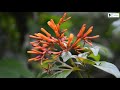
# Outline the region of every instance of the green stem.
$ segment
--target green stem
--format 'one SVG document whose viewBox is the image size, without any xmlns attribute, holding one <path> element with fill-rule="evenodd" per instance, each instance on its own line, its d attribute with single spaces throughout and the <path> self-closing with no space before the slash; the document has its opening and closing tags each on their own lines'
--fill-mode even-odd
<svg viewBox="0 0 120 90">
<path fill-rule="evenodd" d="M 76 71 L 79 77 L 79 78 L 83 78 L 83 77 L 79 70 L 81 69 L 75 69 L 78 71 Z M 71 58 L 70 60 L 71 64 L 76 68 L 78 68 L 75 64 Z"/>
<path fill-rule="evenodd" d="M 69 65 L 59 60 L 55 60 L 62 64 L 71 69 L 72 69 L 74 68 Z"/>
<path fill-rule="evenodd" d="M 78 71 L 78 73 L 77 73 L 79 78 L 83 78 L 82 74 Z"/>
<path fill-rule="evenodd" d="M 76 67 L 76 66 L 72 59 L 70 59 L 71 64 L 75 67 Z"/>
</svg>

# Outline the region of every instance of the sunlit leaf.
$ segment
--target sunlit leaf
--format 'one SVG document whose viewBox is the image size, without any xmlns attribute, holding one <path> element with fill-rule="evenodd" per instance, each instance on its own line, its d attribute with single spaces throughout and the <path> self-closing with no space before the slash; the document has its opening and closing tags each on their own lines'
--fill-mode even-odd
<svg viewBox="0 0 120 90">
<path fill-rule="evenodd" d="M 97 61 L 101 60 L 100 59 L 100 55 L 98 54 L 96 57 L 94 54 L 90 54 L 88 57 L 92 58 Z"/>
<path fill-rule="evenodd" d="M 69 52 L 63 52 L 61 56 L 64 62 L 65 62 L 69 59 L 71 58 L 72 54 Z"/>
<path fill-rule="evenodd" d="M 64 62 L 65 62 L 71 58 L 77 58 L 77 55 L 72 55 L 71 52 L 63 52 L 61 56 Z"/>
<path fill-rule="evenodd" d="M 114 56 L 114 55 L 110 49 L 109 48 L 99 44 L 94 43 L 94 45 L 101 47 L 100 48 L 99 54 L 100 52 L 100 54 L 109 58 L 113 58 Z"/>
<path fill-rule="evenodd" d="M 92 51 L 95 56 L 97 56 L 100 48 L 101 47 L 95 46 L 89 49 Z"/>
<path fill-rule="evenodd" d="M 81 58 L 77 58 L 75 59 L 79 62 L 83 62 L 81 63 L 87 64 L 94 65 L 95 64 L 92 60 Z M 79 64 L 80 64 L 80 63 L 76 63 Z"/>
<path fill-rule="evenodd" d="M 77 58 L 75 59 L 79 62 L 80 62 L 87 64 L 96 64 L 91 60 L 87 59 L 87 57 L 89 52 L 84 52 L 86 53 L 79 54 Z M 79 64 L 81 63 L 77 63 Z"/>
<path fill-rule="evenodd" d="M 85 53 L 78 54 L 78 57 L 86 59 L 88 55 L 89 52 L 85 52 Z"/>
<path fill-rule="evenodd" d="M 113 64 L 108 62 L 102 61 L 95 61 L 96 65 L 92 65 L 94 66 L 95 66 L 95 67 L 100 69 L 113 75 L 117 78 L 120 78 L 120 72 L 117 67 Z"/>
<path fill-rule="evenodd" d="M 75 62 L 75 64 L 83 65 L 82 64 L 81 62 Z"/>
</svg>

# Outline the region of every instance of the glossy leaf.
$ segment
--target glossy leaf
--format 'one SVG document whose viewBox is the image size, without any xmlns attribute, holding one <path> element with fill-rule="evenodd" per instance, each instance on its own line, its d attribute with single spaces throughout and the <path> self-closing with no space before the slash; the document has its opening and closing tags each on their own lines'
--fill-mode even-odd
<svg viewBox="0 0 120 90">
<path fill-rule="evenodd" d="M 95 67 L 100 69 L 113 75 L 117 78 L 120 78 L 120 72 L 117 67 L 113 64 L 108 62 L 102 61 L 95 61 L 96 65 L 92 65 L 94 66 L 95 66 Z"/>
<path fill-rule="evenodd" d="M 100 51 L 99 52 L 100 54 L 109 58 L 113 58 L 114 56 L 114 55 L 110 49 L 109 48 L 102 45 L 101 44 L 93 43 L 95 45 L 100 47 Z"/>
<path fill-rule="evenodd" d="M 100 60 L 100 56 L 99 53 L 96 57 L 94 54 L 90 54 L 88 57 L 92 58 L 96 61 L 99 61 Z"/>
<path fill-rule="evenodd" d="M 59 74 L 55 77 L 57 78 L 65 78 L 73 71 L 71 70 L 67 69 L 69 70 L 64 70 Z"/>
<path fill-rule="evenodd" d="M 51 78 L 52 74 L 47 74 L 49 73 L 46 72 L 42 73 L 42 74 L 37 77 L 39 78 Z"/>
<path fill-rule="evenodd" d="M 63 52 L 61 56 L 64 62 L 65 62 L 69 59 L 71 58 L 72 54 L 69 52 Z"/>
<path fill-rule="evenodd" d="M 61 72 L 62 71 L 58 71 L 54 73 L 51 77 L 52 78 L 56 78 Z"/>
<path fill-rule="evenodd" d="M 78 53 L 78 57 L 86 59 L 88 55 L 88 52 L 83 53 L 79 54 Z"/>
<path fill-rule="evenodd" d="M 94 65 L 95 64 L 92 60 L 81 58 L 77 58 L 77 61 L 87 64 Z M 76 63 L 79 64 L 81 63 Z"/>
<path fill-rule="evenodd" d="M 97 56 L 99 51 L 100 47 L 96 46 L 92 47 L 94 48 L 90 48 L 90 49 L 93 53 L 96 57 Z"/>
</svg>

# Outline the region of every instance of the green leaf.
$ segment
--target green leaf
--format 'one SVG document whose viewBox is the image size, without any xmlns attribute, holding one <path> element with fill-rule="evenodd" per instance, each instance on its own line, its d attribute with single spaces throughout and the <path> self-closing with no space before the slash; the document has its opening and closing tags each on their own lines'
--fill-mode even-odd
<svg viewBox="0 0 120 90">
<path fill-rule="evenodd" d="M 87 64 L 96 64 L 91 60 L 87 59 L 88 53 L 90 52 L 84 52 L 86 53 L 79 54 L 77 58 L 76 59 L 77 61 Z M 78 64 L 80 64 L 79 62 Z"/>
<path fill-rule="evenodd" d="M 84 53 L 78 54 L 78 57 L 81 58 L 87 59 L 88 53 L 90 52 L 86 52 Z"/>
<path fill-rule="evenodd" d="M 96 66 L 95 67 L 100 69 L 113 75 L 117 78 L 120 78 L 120 72 L 117 67 L 113 64 L 108 62 L 102 61 L 93 61 L 97 64 L 92 66 Z"/>
<path fill-rule="evenodd" d="M 42 74 L 37 77 L 39 78 L 52 78 L 50 77 L 54 74 L 49 74 L 46 72 L 42 73 Z"/>
<path fill-rule="evenodd" d="M 90 49 L 93 53 L 96 57 L 97 56 L 99 51 L 100 47 L 96 46 L 92 47 L 94 48 L 90 48 Z"/>
<path fill-rule="evenodd" d="M 77 63 L 80 62 L 87 64 L 94 65 L 96 63 L 91 60 L 82 58 L 78 57 L 80 58 L 76 58 L 76 60 L 79 62 L 76 62 L 76 64 L 80 64 L 82 63 Z"/>
<path fill-rule="evenodd" d="M 55 78 L 63 71 L 58 71 L 54 73 L 51 77 L 51 78 Z"/>
<path fill-rule="evenodd" d="M 57 74 L 56 78 L 65 78 L 72 72 L 71 68 L 70 70 L 64 70 L 59 74 Z"/>
<path fill-rule="evenodd" d="M 99 52 L 100 54 L 109 58 L 113 58 L 114 56 L 114 55 L 110 49 L 109 48 L 99 44 L 95 43 L 92 43 L 95 45 L 100 47 L 100 51 Z"/>
<path fill-rule="evenodd" d="M 82 64 L 81 62 L 75 62 L 75 64 L 83 65 Z"/>
<path fill-rule="evenodd" d="M 45 72 L 41 74 L 40 74 L 38 78 L 65 78 L 73 71 L 71 69 L 67 69 L 69 70 L 58 71 L 52 74 L 47 74 L 49 73 Z"/>
<path fill-rule="evenodd" d="M 99 53 L 96 57 L 94 54 L 90 54 L 88 57 L 92 58 L 96 61 L 99 61 L 100 60 L 100 56 Z"/>
<path fill-rule="evenodd" d="M 92 60 L 86 59 L 82 61 L 84 62 L 82 63 L 93 65 L 95 64 Z"/>
<path fill-rule="evenodd" d="M 71 52 L 63 52 L 61 56 L 64 62 L 65 62 L 71 58 L 75 58 L 76 60 L 77 56 L 78 55 L 72 55 Z"/>
</svg>

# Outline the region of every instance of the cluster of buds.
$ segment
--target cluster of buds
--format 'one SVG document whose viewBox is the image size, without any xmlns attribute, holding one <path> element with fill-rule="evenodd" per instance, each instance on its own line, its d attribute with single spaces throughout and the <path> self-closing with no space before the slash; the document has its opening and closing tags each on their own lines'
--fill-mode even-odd
<svg viewBox="0 0 120 90">
<path fill-rule="evenodd" d="M 37 54 L 38 55 L 34 58 L 29 59 L 28 61 L 40 61 L 47 60 L 50 56 L 51 55 L 55 55 L 60 56 L 63 51 L 68 51 L 72 49 L 73 49 L 78 52 L 79 52 L 84 49 L 85 48 L 83 48 L 79 45 L 78 44 L 82 39 L 83 41 L 91 46 L 92 46 L 91 38 L 92 39 L 97 38 L 100 36 L 98 35 L 90 37 L 88 35 L 92 32 L 93 26 L 90 27 L 86 33 L 84 33 L 86 26 L 86 24 L 83 24 L 78 34 L 77 33 L 77 38 L 75 42 L 73 44 L 73 40 L 74 36 L 72 33 L 68 36 L 70 37 L 65 36 L 65 31 L 66 33 L 67 29 L 61 31 L 60 29 L 60 25 L 62 24 L 71 18 L 72 17 L 69 17 L 65 19 L 66 15 L 66 13 L 64 13 L 64 14 L 57 24 L 56 25 L 53 19 L 52 19 L 46 23 L 52 28 L 52 29 L 54 32 L 56 36 L 54 37 L 46 30 L 43 28 L 41 28 L 41 31 L 45 34 L 40 33 L 36 33 L 33 35 L 29 35 L 30 38 L 33 38 L 37 40 L 33 42 L 30 42 L 30 43 L 33 47 L 34 48 L 30 50 L 32 51 L 27 51 L 27 53 Z M 61 51 L 57 51 L 57 49 L 55 47 L 56 43 L 61 49 Z"/>
</svg>

